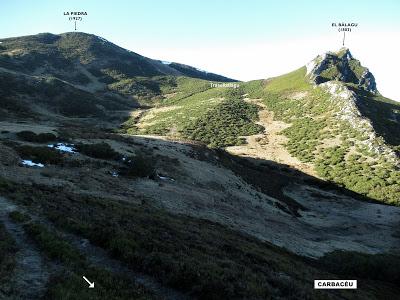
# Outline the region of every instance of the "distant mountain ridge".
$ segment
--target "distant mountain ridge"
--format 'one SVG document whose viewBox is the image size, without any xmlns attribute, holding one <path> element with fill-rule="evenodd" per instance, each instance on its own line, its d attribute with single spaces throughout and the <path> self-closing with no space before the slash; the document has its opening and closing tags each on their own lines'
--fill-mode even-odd
<svg viewBox="0 0 400 300">
<path fill-rule="evenodd" d="M 230 82 L 235 80 L 226 77 L 194 68 L 183 64 L 175 63 L 165 64 L 158 60 L 148 58 L 120 47 L 96 35 L 78 32 L 69 32 L 61 34 L 44 33 L 28 36 L 1 39 L 0 50 L 0 94 L 3 98 L 0 110 L 0 115 L 17 117 L 21 115 L 42 116 L 46 117 L 52 113 L 70 116 L 100 116 L 109 115 L 110 111 L 130 110 L 139 106 L 138 102 L 142 99 L 162 98 L 162 90 L 164 86 L 173 87 L 177 85 L 176 80 L 180 77 L 186 77 L 198 80 Z"/>
<path fill-rule="evenodd" d="M 76 32 L 69 32 L 61 34 L 42 33 L 37 35 L 0 39 L 2 43 L 0 50 L 5 51 L 12 50 L 12 58 L 17 58 L 22 60 L 14 66 L 12 60 L 2 57 L 1 63 L 6 63 L 9 67 L 21 68 L 27 71 L 32 70 L 32 66 L 38 68 L 44 65 L 47 67 L 44 71 L 52 72 L 51 68 L 65 67 L 69 70 L 69 66 L 74 60 L 78 60 L 81 64 L 86 65 L 90 68 L 111 69 L 121 74 L 129 77 L 136 76 L 151 76 L 164 75 L 185 76 L 207 80 L 224 81 L 235 81 L 235 80 L 219 75 L 207 72 L 202 72 L 195 68 L 185 65 L 177 63 L 166 65 L 157 60 L 151 59 L 131 51 L 118 46 L 101 37 L 91 34 Z"/>
</svg>

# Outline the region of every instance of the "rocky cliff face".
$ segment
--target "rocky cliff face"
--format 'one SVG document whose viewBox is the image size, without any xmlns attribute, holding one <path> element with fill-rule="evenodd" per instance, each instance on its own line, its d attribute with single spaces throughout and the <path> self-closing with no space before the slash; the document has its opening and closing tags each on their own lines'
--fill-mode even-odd
<svg viewBox="0 0 400 300">
<path fill-rule="evenodd" d="M 393 150 L 384 143 L 383 139 L 377 136 L 371 121 L 360 112 L 358 105 L 361 97 L 358 93 L 368 92 L 374 94 L 378 94 L 375 79 L 372 73 L 357 60 L 353 58 L 348 48 L 343 48 L 338 52 L 329 52 L 318 56 L 307 65 L 307 75 L 312 83 L 326 91 L 330 96 L 330 101 L 339 109 L 335 116 L 340 120 L 347 121 L 354 129 L 367 135 L 368 138 L 362 142 L 373 152 L 384 156 L 393 161 L 398 165 L 399 163 Z"/>
<path fill-rule="evenodd" d="M 335 80 L 354 85 L 361 89 L 375 94 L 378 93 L 374 76 L 367 68 L 362 66 L 360 62 L 353 57 L 348 48 L 343 48 L 336 52 L 328 52 L 323 55 L 318 56 L 307 65 L 307 73 L 315 84 L 320 84 L 329 81 Z"/>
</svg>

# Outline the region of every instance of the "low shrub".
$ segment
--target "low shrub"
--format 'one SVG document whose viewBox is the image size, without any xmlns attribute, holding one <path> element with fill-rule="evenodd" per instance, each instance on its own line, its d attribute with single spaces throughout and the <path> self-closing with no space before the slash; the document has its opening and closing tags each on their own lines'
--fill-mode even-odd
<svg viewBox="0 0 400 300">
<path fill-rule="evenodd" d="M 51 133 L 43 133 L 37 134 L 31 131 L 21 131 L 16 134 L 18 138 L 19 138 L 24 141 L 30 142 L 43 143 L 55 141 L 57 140 L 57 136 Z"/>
<path fill-rule="evenodd" d="M 30 223 L 23 226 L 25 231 L 37 242 L 42 251 L 44 251 L 51 259 L 55 259 L 65 263 L 74 264 L 79 264 L 83 263 L 83 259 L 80 253 L 74 248 L 72 246 L 42 225 L 34 223 Z"/>
<path fill-rule="evenodd" d="M 44 298 L 47 299 L 82 299 L 101 300 L 105 299 L 110 300 L 126 300 L 139 299 L 144 300 L 159 299 L 154 296 L 141 285 L 138 283 L 132 281 L 132 279 L 106 270 L 92 267 L 87 267 L 72 271 L 65 271 L 60 274 L 56 274 L 50 278 L 47 292 Z M 95 288 L 93 289 L 83 288 L 82 281 L 83 283 L 82 274 L 95 281 Z"/>
<path fill-rule="evenodd" d="M 31 219 L 29 215 L 22 213 L 18 211 L 13 211 L 9 213 L 9 216 L 14 222 L 23 223 L 30 221 Z"/>
<path fill-rule="evenodd" d="M 242 136 L 248 136 L 262 132 L 264 128 L 254 122 L 258 119 L 258 107 L 255 105 L 247 103 L 239 99 L 233 99 L 225 101 L 203 115 L 186 126 L 182 131 L 183 135 L 191 139 L 207 143 L 210 147 L 215 148 L 244 144 L 245 140 Z"/>
<path fill-rule="evenodd" d="M 17 153 L 21 156 L 22 159 L 30 160 L 36 163 L 59 164 L 61 163 L 63 159 L 63 155 L 57 151 L 48 147 L 36 147 L 25 145 L 21 146 L 18 146 L 16 149 Z"/>
<path fill-rule="evenodd" d="M 156 172 L 155 169 L 155 165 L 154 158 L 145 156 L 144 156 L 140 154 L 138 155 L 133 157 L 129 157 L 124 160 L 124 166 L 121 168 L 120 173 L 121 175 L 129 177 L 150 177 L 154 176 Z"/>
<path fill-rule="evenodd" d="M 81 153 L 94 158 L 103 159 L 118 159 L 121 155 L 113 149 L 108 143 L 102 142 L 103 143 L 89 144 L 80 144 L 76 145 L 76 149 Z"/>
<path fill-rule="evenodd" d="M 343 251 L 337 250 L 327 254 L 318 260 L 327 270 L 329 272 L 354 278 L 355 277 L 390 282 L 400 286 L 400 256 L 388 254 L 376 254 L 374 255 L 350 251 Z"/>
<path fill-rule="evenodd" d="M 0 224 L 0 285 L 3 286 L 3 283 L 7 282 L 7 279 L 12 275 L 15 264 L 15 254 L 18 250 L 16 246 L 15 242 L 12 238 L 7 232 L 5 228 L 1 222 Z"/>
</svg>

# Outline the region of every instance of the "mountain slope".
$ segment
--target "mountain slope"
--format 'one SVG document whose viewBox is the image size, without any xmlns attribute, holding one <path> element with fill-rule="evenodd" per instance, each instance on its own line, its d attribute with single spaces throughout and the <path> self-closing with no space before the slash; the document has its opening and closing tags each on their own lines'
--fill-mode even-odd
<svg viewBox="0 0 400 300">
<path fill-rule="evenodd" d="M 59 299 L 66 296 L 75 299 L 399 299 L 400 260 L 399 200 L 398 132 L 389 130 L 398 126 L 398 106 L 372 89 L 372 78 L 347 50 L 331 53 L 323 68 L 319 64 L 324 60 L 318 57 L 308 74 L 306 67 L 275 78 L 215 87 L 206 80 L 180 75 L 204 76 L 204 72 L 182 65 L 152 60 L 129 52 L 97 37 L 79 34 L 41 35 L 11 39 L 0 50 L 0 271 L 0 298 L 19 299 L 29 294 L 31 298 Z M 358 279 L 358 290 L 314 290 L 314 279 Z M 82 273 L 95 283 L 95 289 L 83 288 Z M 24 272 L 27 260 L 31 271 L 27 278 Z"/>
<path fill-rule="evenodd" d="M 101 72 L 104 77 L 103 80 L 110 80 L 108 76 L 120 76 L 124 77 L 168 75 L 183 76 L 213 80 L 217 77 L 221 81 L 234 81 L 231 79 L 203 71 L 193 72 L 194 68 L 180 64 L 174 63 L 167 65 L 163 64 L 159 61 L 150 59 L 128 50 L 122 48 L 100 37 L 90 34 L 75 32 L 71 32 L 58 35 L 46 33 L 30 36 L 1 39 L 1 64 L 11 69 L 22 71 L 32 74 L 50 74 L 68 81 L 78 83 L 85 83 L 90 79 L 83 73 L 79 73 L 80 70 L 76 70 L 76 63 L 80 63 L 91 73 Z"/>
<path fill-rule="evenodd" d="M 189 66 L 175 63 L 167 65 L 156 60 L 150 59 L 122 48 L 100 37 L 89 34 L 72 32 L 58 35 L 47 33 L 29 36 L 1 39 L 0 52 L 0 74 L 3 83 L 10 82 L 11 84 L 1 89 L 6 92 L 1 100 L 3 105 L 0 112 L 3 116 L 12 113 L 16 117 L 24 111 L 26 115 L 30 113 L 32 103 L 34 108 L 30 115 L 40 115 L 40 110 L 44 109 L 49 113 L 42 113 L 44 117 L 51 112 L 57 114 L 80 117 L 97 115 L 104 116 L 116 111 L 129 110 L 139 106 L 139 102 L 162 98 L 162 89 L 176 87 L 176 77 L 192 77 L 194 82 L 198 79 L 208 80 L 229 81 L 233 80 L 216 74 L 200 71 Z M 43 91 L 56 94 L 72 101 L 67 112 L 57 100 L 49 106 Z M 29 86 L 24 89 L 17 83 L 26 81 Z M 16 103 L 15 107 L 8 103 Z"/>
<path fill-rule="evenodd" d="M 382 123 L 375 118 L 375 128 L 364 109 L 371 103 L 377 107 L 382 106 L 382 113 L 381 118 L 391 123 L 394 128 L 400 129 L 400 125 L 394 117 L 400 106 L 394 102 L 389 103 L 394 106 L 390 109 L 384 109 L 385 104 L 381 102 L 374 83 L 372 75 L 364 67 L 359 78 L 349 76 L 345 81 L 340 80 L 352 72 L 351 65 L 361 66 L 351 55 L 347 49 L 343 49 L 337 54 L 331 52 L 328 56 L 331 62 L 332 57 L 341 57 L 340 64 L 337 68 L 338 73 L 328 81 L 318 79 L 324 68 L 333 69 L 321 57 L 317 57 L 312 63 L 313 68 L 308 67 L 308 73 L 301 69 L 291 74 L 274 79 L 265 84 L 264 92 L 267 106 L 275 113 L 275 117 L 292 125 L 283 132 L 289 139 L 287 147 L 292 154 L 303 161 L 312 163 L 320 176 L 345 186 L 355 191 L 392 204 L 398 204 L 400 193 L 399 160 L 395 150 L 398 145 L 391 136 L 398 136 L 397 131 L 384 133 L 380 130 L 375 129 L 378 125 L 382 130 Z M 389 137 L 386 141 L 379 136 L 380 132 L 384 137 Z M 348 63 L 343 63 L 343 52 L 345 59 Z M 312 84 L 306 82 L 310 79 Z"/>
<path fill-rule="evenodd" d="M 240 101 L 250 107 L 255 104 L 261 111 L 266 110 L 274 115 L 268 122 L 284 122 L 280 133 L 287 137 L 285 148 L 289 153 L 282 162 L 295 166 L 357 192 L 388 203 L 399 204 L 400 194 L 400 181 L 398 152 L 400 126 L 399 117 L 400 105 L 383 97 L 378 93 L 373 75 L 354 58 L 348 49 L 342 49 L 336 53 L 331 52 L 323 56 L 319 56 L 307 66 L 288 74 L 267 80 L 242 83 L 238 89 L 212 89 L 182 98 L 171 97 L 171 101 L 164 102 L 164 109 L 159 108 L 143 113 L 136 124 L 136 132 L 170 134 L 202 141 L 212 146 L 236 146 L 243 143 L 243 139 L 239 142 L 241 136 L 249 136 L 254 134 L 253 143 L 239 147 L 227 148 L 235 154 L 243 154 L 261 158 L 285 157 L 275 151 L 264 137 L 268 138 L 269 126 L 274 127 L 272 123 L 260 123 L 259 118 L 235 120 L 229 111 L 225 117 L 226 121 L 217 123 L 210 117 L 217 115 L 220 108 L 225 102 Z M 233 134 L 228 143 L 213 143 L 214 129 L 228 136 L 232 126 L 236 128 L 246 122 L 261 124 L 265 130 L 238 132 Z M 209 117 L 197 109 L 195 114 L 191 113 L 190 106 L 202 103 L 202 111 L 209 110 Z M 201 134 L 192 134 L 193 130 L 202 130 Z M 255 147 L 260 151 L 254 152 L 251 148 Z"/>
</svg>

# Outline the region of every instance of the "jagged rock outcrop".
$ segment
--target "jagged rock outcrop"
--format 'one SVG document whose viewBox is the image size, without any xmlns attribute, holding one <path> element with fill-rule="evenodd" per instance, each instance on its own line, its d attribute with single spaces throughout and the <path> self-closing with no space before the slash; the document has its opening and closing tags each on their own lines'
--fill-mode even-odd
<svg viewBox="0 0 400 300">
<path fill-rule="evenodd" d="M 319 55 L 307 65 L 307 75 L 309 75 L 311 80 L 316 84 L 320 84 L 329 81 L 335 80 L 352 84 L 363 90 L 376 94 L 378 92 L 374 76 L 367 68 L 362 66 L 360 62 L 353 57 L 348 48 L 343 48 L 337 52 L 328 52 L 323 55 Z"/>
<path fill-rule="evenodd" d="M 339 111 L 335 114 L 337 118 L 346 121 L 355 129 L 366 134 L 369 137 L 361 143 L 366 145 L 370 151 L 386 156 L 392 160 L 397 159 L 394 151 L 390 148 L 377 136 L 370 120 L 361 114 L 357 106 L 357 94 L 349 89 L 343 84 L 339 82 L 329 81 L 330 82 L 325 82 L 319 85 L 331 95 L 331 101 L 339 107 Z"/>
<path fill-rule="evenodd" d="M 357 94 L 357 89 L 376 94 L 378 93 L 374 77 L 370 71 L 366 68 L 361 66 L 361 62 L 353 58 L 348 48 L 342 48 L 338 53 L 330 52 L 318 56 L 307 65 L 307 75 L 313 84 L 322 88 L 331 95 L 331 100 L 339 109 L 335 116 L 341 120 L 346 121 L 355 129 L 367 135 L 369 137 L 362 142 L 373 152 L 387 157 L 392 160 L 397 160 L 394 151 L 384 143 L 382 139 L 378 137 L 370 120 L 361 113 L 357 104 L 360 98 Z M 349 88 L 349 85 L 356 86 L 354 90 Z"/>
</svg>

